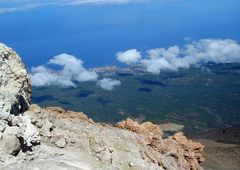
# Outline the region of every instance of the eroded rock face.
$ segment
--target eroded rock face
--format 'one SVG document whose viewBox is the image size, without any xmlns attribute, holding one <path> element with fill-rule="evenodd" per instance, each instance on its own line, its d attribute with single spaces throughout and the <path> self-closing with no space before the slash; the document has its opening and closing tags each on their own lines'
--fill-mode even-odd
<svg viewBox="0 0 240 170">
<path fill-rule="evenodd" d="M 0 119 L 8 119 L 10 114 L 17 115 L 20 113 L 22 113 L 27 110 L 30 104 L 31 84 L 26 70 L 24 65 L 19 57 L 16 52 L 15 52 L 10 48 L 4 45 L 5 44 L 0 44 Z"/>
</svg>

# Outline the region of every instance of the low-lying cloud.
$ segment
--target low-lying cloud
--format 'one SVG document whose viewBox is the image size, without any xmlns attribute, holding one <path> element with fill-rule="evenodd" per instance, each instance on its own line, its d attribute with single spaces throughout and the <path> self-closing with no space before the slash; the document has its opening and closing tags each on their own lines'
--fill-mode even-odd
<svg viewBox="0 0 240 170">
<path fill-rule="evenodd" d="M 75 87 L 75 83 L 70 79 L 61 75 L 61 72 L 54 72 L 54 71 L 43 66 L 37 66 L 39 67 L 34 67 L 31 69 L 31 73 L 30 75 L 32 83 L 33 86 L 37 86 L 37 87 L 41 86 L 45 86 L 58 85 L 65 87 Z"/>
<path fill-rule="evenodd" d="M 104 89 L 109 90 L 113 90 L 114 86 L 118 86 L 122 83 L 121 82 L 117 80 L 107 79 L 98 80 L 98 74 L 94 71 L 90 71 L 83 67 L 84 62 L 80 59 L 79 59 L 72 55 L 66 54 L 61 54 L 56 56 L 49 60 L 49 62 L 44 66 L 32 67 L 30 73 L 31 80 L 33 86 L 50 86 L 52 85 L 66 87 L 76 87 L 76 83 L 92 81 L 96 81 L 98 86 L 102 87 Z M 50 65 L 54 65 L 62 67 L 60 70 L 54 69 L 48 67 L 46 67 Z M 109 83 L 109 86 L 105 85 L 105 83 Z"/>
<path fill-rule="evenodd" d="M 230 39 L 204 39 L 192 42 L 185 45 L 184 47 L 180 47 L 176 45 L 168 48 L 158 48 L 149 50 L 145 52 L 144 58 L 141 56 L 142 59 L 135 63 L 141 65 L 149 72 L 155 74 L 159 74 L 160 72 L 165 70 L 170 71 L 176 71 L 181 68 L 188 68 L 191 66 L 200 66 L 204 64 L 209 62 L 220 63 L 240 63 L 240 45 L 237 41 Z M 132 55 L 124 55 L 125 61 L 123 59 L 122 61 L 117 58 L 121 63 L 129 64 L 128 59 L 132 59 Z M 124 54 L 129 54 L 127 50 Z M 135 53 L 140 52 L 136 50 Z"/>
<path fill-rule="evenodd" d="M 105 90 L 109 90 L 110 91 L 114 89 L 114 87 L 120 86 L 121 85 L 121 81 L 117 80 L 114 80 L 110 78 L 103 78 L 102 80 L 98 81 L 97 85 L 103 89 Z"/>
<path fill-rule="evenodd" d="M 97 73 L 93 71 L 89 71 L 84 68 L 83 65 L 84 64 L 82 60 L 80 59 L 78 59 L 71 55 L 65 54 L 60 54 L 60 55 L 53 57 L 55 58 L 50 59 L 49 64 L 53 64 L 61 66 L 63 66 L 63 68 L 61 71 L 62 76 L 78 82 L 93 81 L 97 79 L 98 77 Z"/>
<path fill-rule="evenodd" d="M 117 58 L 118 61 L 128 64 L 133 64 L 139 62 L 141 59 L 141 53 L 135 49 L 130 49 L 130 50 L 123 52 L 119 52 L 116 54 Z"/>
</svg>

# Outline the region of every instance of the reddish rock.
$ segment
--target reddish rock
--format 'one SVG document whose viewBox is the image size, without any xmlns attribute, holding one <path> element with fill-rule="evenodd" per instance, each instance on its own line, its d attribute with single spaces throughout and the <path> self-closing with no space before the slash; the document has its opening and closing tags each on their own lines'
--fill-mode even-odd
<svg viewBox="0 0 240 170">
<path fill-rule="evenodd" d="M 154 124 L 150 122 L 145 122 L 141 124 L 140 124 L 136 121 L 133 120 L 129 118 L 125 119 L 127 120 L 118 123 L 115 125 L 119 128 L 124 129 L 141 134 L 151 135 L 149 136 L 154 137 L 162 137 L 163 133 L 163 132 L 160 127 L 160 126 Z"/>
<path fill-rule="evenodd" d="M 200 163 L 204 161 L 203 157 L 202 157 L 201 153 L 205 147 L 201 143 L 197 142 L 193 142 L 193 141 L 186 138 L 182 132 L 177 133 L 174 135 L 166 139 L 162 139 L 163 132 L 159 126 L 154 124 L 150 122 L 146 122 L 141 124 L 129 118 L 127 120 L 117 123 L 118 128 L 124 129 L 145 135 L 145 140 L 142 144 L 149 146 L 148 151 L 145 152 L 146 156 L 153 162 L 158 164 L 166 169 L 174 169 L 175 167 L 179 167 L 179 169 L 194 169 L 196 170 L 201 169 Z M 169 157 L 172 163 L 166 161 L 165 157 Z"/>
<path fill-rule="evenodd" d="M 46 112 L 55 117 L 59 117 L 73 119 L 80 119 L 86 121 L 90 123 L 94 123 L 94 121 L 92 119 L 88 118 L 89 117 L 82 112 L 66 111 L 62 108 L 60 107 L 48 107 L 45 109 L 43 109 L 43 112 Z"/>
</svg>

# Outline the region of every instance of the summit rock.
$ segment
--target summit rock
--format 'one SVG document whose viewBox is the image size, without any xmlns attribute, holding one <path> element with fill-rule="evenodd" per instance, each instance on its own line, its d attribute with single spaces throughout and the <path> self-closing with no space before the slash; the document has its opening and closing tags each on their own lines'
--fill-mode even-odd
<svg viewBox="0 0 240 170">
<path fill-rule="evenodd" d="M 10 114 L 17 115 L 21 114 L 22 113 L 28 109 L 30 105 L 31 87 L 29 76 L 25 68 L 25 67 L 17 53 L 10 48 L 3 44 L 0 44 L 0 119 L 8 120 Z"/>
</svg>

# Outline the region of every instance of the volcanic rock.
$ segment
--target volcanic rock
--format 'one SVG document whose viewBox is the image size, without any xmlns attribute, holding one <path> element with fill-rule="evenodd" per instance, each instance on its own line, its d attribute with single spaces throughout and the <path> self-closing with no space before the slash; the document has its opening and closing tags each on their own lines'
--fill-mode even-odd
<svg viewBox="0 0 240 170">
<path fill-rule="evenodd" d="M 40 139 L 39 134 L 34 125 L 32 125 L 30 118 L 21 114 L 29 108 L 30 104 L 31 85 L 28 74 L 23 63 L 21 61 L 20 57 L 12 49 L 8 47 L 3 44 L 0 44 L 0 154 L 0 161 L 7 163 L 13 163 L 18 161 L 17 157 L 21 151 L 22 153 L 21 155 L 28 155 L 30 149 L 33 156 L 34 146 L 40 143 Z M 26 159 L 26 157 L 22 156 L 21 160 L 22 159 Z"/>
<path fill-rule="evenodd" d="M 125 129 L 141 134 L 147 134 L 153 137 L 153 136 L 158 137 L 162 137 L 163 133 L 163 132 L 160 127 L 160 126 L 154 124 L 150 122 L 145 122 L 141 124 L 140 124 L 136 121 L 133 120 L 129 118 L 124 121 L 117 123 L 116 125 L 118 128 Z"/>
<path fill-rule="evenodd" d="M 8 47 L 3 44 L 0 44 L 0 119 L 8 119 L 10 114 L 17 115 L 27 110 L 30 104 L 31 85 L 30 80 L 24 65 L 21 61 L 20 57 L 12 49 Z"/>
<path fill-rule="evenodd" d="M 64 148 L 66 144 L 66 141 L 64 137 L 61 137 L 60 139 L 55 142 L 56 146 L 60 148 Z"/>
</svg>

